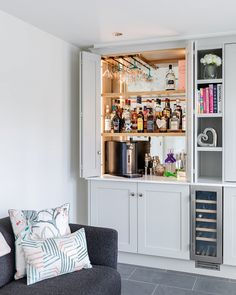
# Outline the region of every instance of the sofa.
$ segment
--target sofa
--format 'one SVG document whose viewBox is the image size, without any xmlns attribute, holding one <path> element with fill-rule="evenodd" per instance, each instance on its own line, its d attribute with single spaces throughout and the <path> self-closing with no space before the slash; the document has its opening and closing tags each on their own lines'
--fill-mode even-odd
<svg viewBox="0 0 236 295">
<path fill-rule="evenodd" d="M 11 248 L 11 253 L 0 258 L 0 294 L 3 295 L 65 295 L 121 295 L 121 280 L 120 275 L 117 271 L 117 244 L 118 236 L 116 231 L 112 229 L 84 226 L 70 223 L 71 233 L 83 227 L 85 230 L 87 241 L 88 252 L 93 268 L 89 269 L 85 269 L 68 274 L 45 280 L 29 286 L 26 283 L 26 278 L 18 280 L 14 280 L 15 268 L 15 255 L 14 236 L 9 218 L 0 219 L 0 231 Z"/>
</svg>

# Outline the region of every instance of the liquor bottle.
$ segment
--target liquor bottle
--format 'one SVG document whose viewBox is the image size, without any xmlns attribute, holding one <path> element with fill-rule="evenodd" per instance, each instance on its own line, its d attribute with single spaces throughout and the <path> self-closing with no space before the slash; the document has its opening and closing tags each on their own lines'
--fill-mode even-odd
<svg viewBox="0 0 236 295">
<path fill-rule="evenodd" d="M 118 114 L 118 113 L 117 109 L 116 112 L 112 122 L 113 122 L 113 127 L 114 133 L 119 133 L 121 130 L 121 123 L 120 125 L 121 121 L 120 118 Z"/>
<path fill-rule="evenodd" d="M 176 99 L 176 105 L 175 110 L 177 114 L 177 118 L 178 116 L 180 123 L 179 121 L 180 128 L 181 130 L 182 126 L 182 118 L 183 112 L 180 104 L 180 100 L 178 99 Z"/>
<path fill-rule="evenodd" d="M 186 129 L 186 116 L 185 109 L 184 109 L 182 117 L 182 131 L 184 131 L 185 133 Z"/>
<path fill-rule="evenodd" d="M 123 113 L 124 129 L 125 132 L 130 132 L 132 131 L 131 127 L 132 123 L 131 125 L 131 119 L 130 104 L 130 100 L 127 99 L 125 102 L 125 104 Z"/>
<path fill-rule="evenodd" d="M 147 107 L 148 106 L 144 106 L 143 114 L 144 118 L 144 131 L 147 130 L 147 118 L 149 110 Z"/>
<path fill-rule="evenodd" d="M 137 131 L 137 123 L 138 115 L 135 107 L 134 110 L 133 110 L 131 118 L 132 128 L 133 131 Z"/>
<path fill-rule="evenodd" d="M 149 112 L 147 118 L 147 132 L 154 132 L 154 116 L 151 108 L 150 107 Z"/>
<path fill-rule="evenodd" d="M 180 124 L 179 111 L 178 113 L 177 108 L 175 104 L 174 112 L 172 114 L 171 118 L 169 120 L 169 127 L 170 131 L 178 131 L 180 128 Z"/>
<path fill-rule="evenodd" d="M 111 117 L 109 107 L 109 105 L 107 105 L 106 108 L 106 112 L 104 122 L 105 120 L 105 127 L 104 129 L 105 133 L 110 133 L 111 131 Z"/>
<path fill-rule="evenodd" d="M 175 77 L 172 67 L 172 65 L 169 65 L 169 69 L 166 75 L 166 90 L 175 90 Z"/>
<path fill-rule="evenodd" d="M 163 115 L 169 118 L 171 117 L 171 113 L 172 113 L 170 106 L 170 101 L 167 97 L 165 100 L 165 106 L 163 110 Z"/>
<path fill-rule="evenodd" d="M 137 129 L 139 133 L 145 132 L 144 131 L 144 118 L 142 110 L 142 108 L 140 108 L 139 111 L 137 118 Z"/>
<path fill-rule="evenodd" d="M 167 132 L 169 120 L 169 118 L 163 115 L 162 116 L 160 119 L 157 119 L 157 126 L 160 132 Z"/>
</svg>

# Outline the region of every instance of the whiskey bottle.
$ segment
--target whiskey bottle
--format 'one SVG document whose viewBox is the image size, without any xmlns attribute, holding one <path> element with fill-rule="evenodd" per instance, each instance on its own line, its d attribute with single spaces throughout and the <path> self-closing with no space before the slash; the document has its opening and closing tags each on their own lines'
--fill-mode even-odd
<svg viewBox="0 0 236 295">
<path fill-rule="evenodd" d="M 119 133 L 121 130 L 121 122 L 120 118 L 118 114 L 118 113 L 117 109 L 116 112 L 112 122 L 113 123 L 113 127 L 114 133 Z"/>
<path fill-rule="evenodd" d="M 105 125 L 104 128 L 105 126 L 104 131 L 106 133 L 110 133 L 111 131 L 111 117 L 109 107 L 109 105 L 107 105 L 106 108 L 106 112 L 104 121 Z"/>
<path fill-rule="evenodd" d="M 124 131 L 126 132 L 130 132 L 132 131 L 131 127 L 132 123 L 131 125 L 131 119 L 130 104 L 130 100 L 126 100 L 125 103 L 125 105 L 123 113 L 124 127 Z"/>
<path fill-rule="evenodd" d="M 182 109 L 180 104 L 180 100 L 178 99 L 176 99 L 176 105 L 175 110 L 177 114 L 177 118 L 178 116 L 180 123 L 179 121 L 180 128 L 181 130 L 182 126 L 182 113 L 183 115 Z"/>
<path fill-rule="evenodd" d="M 170 101 L 167 97 L 165 100 L 165 106 L 163 110 L 163 115 L 167 117 L 168 118 L 172 117 L 171 116 L 172 111 L 171 110 L 170 105 Z"/>
<path fill-rule="evenodd" d="M 182 117 L 182 131 L 184 131 L 185 133 L 186 129 L 186 114 L 184 109 Z"/>
<path fill-rule="evenodd" d="M 133 131 L 137 131 L 137 123 L 138 115 L 135 107 L 134 110 L 133 110 L 131 118 L 132 128 Z"/>
<path fill-rule="evenodd" d="M 166 90 L 175 90 L 175 77 L 172 67 L 172 65 L 169 65 L 169 69 L 166 75 Z"/>
<path fill-rule="evenodd" d="M 145 132 L 144 131 L 144 117 L 142 112 L 142 108 L 140 108 L 139 111 L 137 118 L 137 129 L 139 133 Z"/>
</svg>

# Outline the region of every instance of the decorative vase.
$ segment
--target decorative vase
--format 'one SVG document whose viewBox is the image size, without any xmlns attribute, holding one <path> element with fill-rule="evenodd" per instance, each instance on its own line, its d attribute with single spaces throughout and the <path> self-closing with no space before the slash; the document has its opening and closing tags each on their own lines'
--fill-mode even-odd
<svg viewBox="0 0 236 295">
<path fill-rule="evenodd" d="M 217 65 L 215 64 L 207 64 L 209 65 L 205 65 L 204 70 L 204 79 L 213 79 L 217 78 Z"/>
</svg>

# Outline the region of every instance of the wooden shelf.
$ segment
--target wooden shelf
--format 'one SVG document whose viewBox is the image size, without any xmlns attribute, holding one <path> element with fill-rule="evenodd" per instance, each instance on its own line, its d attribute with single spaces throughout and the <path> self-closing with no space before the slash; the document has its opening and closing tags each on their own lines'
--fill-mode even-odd
<svg viewBox="0 0 236 295">
<path fill-rule="evenodd" d="M 101 93 L 102 97 L 106 97 L 109 98 L 109 97 L 113 98 L 120 97 L 120 98 L 125 97 L 125 98 L 135 96 L 155 96 L 174 97 L 185 97 L 186 95 L 186 94 L 185 90 L 173 90 L 165 91 L 167 90 L 164 90 L 160 91 L 142 91 L 134 92 L 116 93 Z"/>
<path fill-rule="evenodd" d="M 103 133 L 102 136 L 105 137 L 119 137 L 123 136 L 128 137 L 132 136 L 133 137 L 143 137 L 160 136 L 164 136 L 162 137 L 171 136 L 184 136 L 187 134 L 184 132 L 166 132 L 160 133 L 162 132 L 145 133 L 131 132 L 133 133 Z"/>
<path fill-rule="evenodd" d="M 197 151 L 202 152 L 222 152 L 223 148 L 221 147 L 197 147 Z"/>
<path fill-rule="evenodd" d="M 217 117 L 221 118 L 222 117 L 222 113 L 204 113 L 202 114 L 197 114 L 197 117 L 200 118 L 219 118 Z"/>
<path fill-rule="evenodd" d="M 203 80 L 205 79 L 201 80 L 197 80 L 197 84 L 200 84 L 198 85 L 203 84 L 218 84 L 223 83 L 223 79 L 209 79 Z"/>
<path fill-rule="evenodd" d="M 218 221 L 215 219 L 201 218 L 196 218 L 196 221 L 201 222 L 215 223 Z"/>
<path fill-rule="evenodd" d="M 216 229 L 206 228 L 196 227 L 196 231 L 207 232 L 217 232 L 217 230 Z"/>
<path fill-rule="evenodd" d="M 201 241 L 207 241 L 212 242 L 216 242 L 216 239 L 214 238 L 198 237 L 196 237 L 196 240 Z"/>
</svg>

